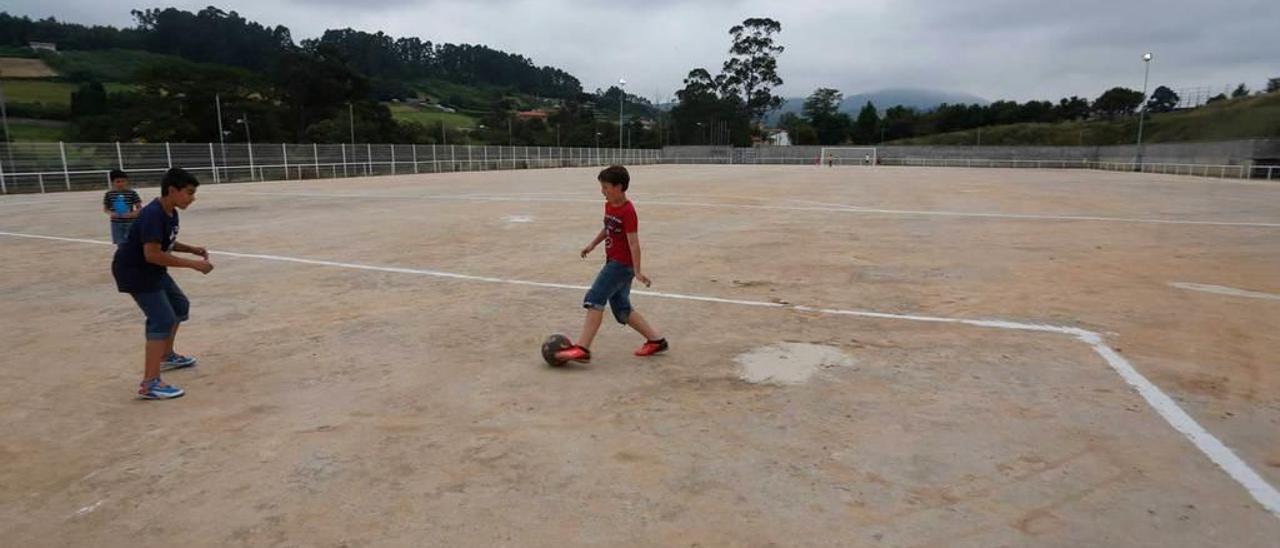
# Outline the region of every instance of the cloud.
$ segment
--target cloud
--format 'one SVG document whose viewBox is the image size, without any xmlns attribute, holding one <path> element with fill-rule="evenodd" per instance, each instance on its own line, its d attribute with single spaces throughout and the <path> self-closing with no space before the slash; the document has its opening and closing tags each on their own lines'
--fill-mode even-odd
<svg viewBox="0 0 1280 548">
<path fill-rule="evenodd" d="M 1280 33 L 1274 32 L 1274 21 L 1280 20 L 1280 3 L 1255 0 L 1212 2 L 1176 0 L 1078 0 L 1074 2 L 1010 0 L 864 0 L 837 2 L 811 0 L 631 1 L 517 0 L 363 0 L 262 0 L 225 2 L 218 6 L 262 23 L 289 26 L 296 40 L 320 35 L 325 29 L 347 27 L 439 42 L 478 43 L 527 56 L 539 64 L 560 67 L 579 77 L 588 90 L 610 86 L 620 76 L 628 78 L 630 91 L 650 97 L 670 98 L 689 69 L 701 66 L 717 72 L 729 48 L 728 28 L 748 17 L 769 16 L 784 24 L 779 40 L 786 47 L 779 64 L 786 96 L 805 96 L 818 87 L 834 87 L 849 94 L 891 87 L 925 87 L 971 93 L 992 99 L 1053 99 L 1070 95 L 1094 97 L 1112 86 L 1142 87 L 1142 52 L 1156 52 L 1151 68 L 1152 85 L 1222 87 L 1242 80 L 1255 88 L 1280 73 L 1274 53 L 1280 50 Z M 128 9 L 90 0 L 9 0 L 7 11 L 87 23 L 131 25 Z M 167 2 L 182 9 L 199 10 L 210 1 Z"/>
</svg>

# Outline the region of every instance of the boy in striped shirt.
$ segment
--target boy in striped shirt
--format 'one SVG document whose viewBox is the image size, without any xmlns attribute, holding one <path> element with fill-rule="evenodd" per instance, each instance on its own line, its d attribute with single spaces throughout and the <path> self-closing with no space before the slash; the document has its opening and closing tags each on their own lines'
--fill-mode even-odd
<svg viewBox="0 0 1280 548">
<path fill-rule="evenodd" d="M 113 244 L 119 245 L 124 241 L 128 234 L 130 228 L 141 209 L 141 201 L 139 195 L 129 187 L 128 175 L 119 169 L 110 171 L 112 189 L 105 193 L 103 201 L 103 209 L 110 219 L 111 235 Z"/>
</svg>

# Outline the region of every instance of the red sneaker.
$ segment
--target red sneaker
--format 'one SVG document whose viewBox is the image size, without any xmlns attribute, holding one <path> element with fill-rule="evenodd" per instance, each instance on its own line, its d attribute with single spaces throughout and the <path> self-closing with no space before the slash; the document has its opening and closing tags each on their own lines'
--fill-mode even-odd
<svg viewBox="0 0 1280 548">
<path fill-rule="evenodd" d="M 590 362 L 590 351 L 584 347 L 576 344 L 555 353 L 556 359 L 562 361 L 574 361 L 584 363 Z"/>
<path fill-rule="evenodd" d="M 668 350 L 668 344 L 665 338 L 654 341 L 648 341 L 638 349 L 635 353 L 636 356 L 649 356 Z"/>
</svg>

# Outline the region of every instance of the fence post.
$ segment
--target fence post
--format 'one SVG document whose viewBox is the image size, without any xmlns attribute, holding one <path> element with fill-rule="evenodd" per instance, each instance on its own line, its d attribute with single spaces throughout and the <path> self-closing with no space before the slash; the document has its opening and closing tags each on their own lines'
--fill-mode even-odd
<svg viewBox="0 0 1280 548">
<path fill-rule="evenodd" d="M 219 183 L 219 177 L 216 162 L 216 158 L 214 153 L 214 149 L 212 143 L 208 143 L 210 160 L 210 166 L 215 184 Z"/>
<path fill-rule="evenodd" d="M 171 154 L 170 143 L 166 141 L 165 145 L 167 164 L 169 168 L 173 167 Z"/>
<path fill-rule="evenodd" d="M 125 168 L 122 155 L 121 146 L 118 140 L 115 144 L 116 152 L 117 152 L 118 164 L 119 169 L 124 170 Z"/>
<path fill-rule="evenodd" d="M 416 149 L 417 145 L 412 143 L 411 148 L 411 152 L 414 170 L 414 173 L 417 174 L 419 173 L 419 166 L 416 153 Z"/>
<path fill-rule="evenodd" d="M 251 181 L 256 181 L 254 172 L 255 170 L 255 166 L 252 148 L 252 144 L 247 144 L 248 155 L 250 164 L 250 169 Z"/>
<path fill-rule="evenodd" d="M 487 150 L 487 145 L 482 147 L 482 152 L 483 170 L 488 170 L 489 168 Z M 499 156 L 500 159 L 500 153 Z"/>
<path fill-rule="evenodd" d="M 284 168 L 284 179 L 287 180 L 289 179 L 289 168 L 287 154 L 287 149 L 285 143 L 281 143 L 282 153 L 282 157 Z"/>
<path fill-rule="evenodd" d="M 317 179 L 321 178 L 319 170 L 318 153 L 318 145 L 313 142 L 313 164 L 315 171 Z M 301 167 L 300 169 L 300 179 L 301 177 Z"/>
<path fill-rule="evenodd" d="M 450 171 L 456 171 L 456 158 L 455 151 L 456 145 L 450 145 L 450 163 L 451 167 Z"/>
<path fill-rule="evenodd" d="M 67 191 L 71 191 L 69 175 L 65 150 L 65 145 L 61 140 L 59 143 L 61 159 L 64 173 L 64 180 Z"/>
<path fill-rule="evenodd" d="M 371 144 L 367 144 L 366 170 L 365 175 L 369 176 L 372 169 L 372 158 L 371 153 L 372 151 Z"/>
<path fill-rule="evenodd" d="M 349 177 L 348 170 L 348 162 L 347 158 L 346 149 L 345 150 L 346 145 L 344 143 L 341 148 L 342 154 L 342 158 L 344 170 L 344 178 Z"/>
<path fill-rule="evenodd" d="M 433 173 L 438 173 L 441 171 L 439 162 L 437 158 L 437 146 L 433 144 L 431 147 L 432 157 Z"/>
<path fill-rule="evenodd" d="M 392 171 L 392 175 L 396 175 L 396 164 L 394 150 L 395 144 L 389 145 L 390 149 L 391 167 Z"/>
<path fill-rule="evenodd" d="M 7 194 L 7 187 L 5 179 L 3 162 L 4 161 L 0 160 L 0 194 Z M 11 145 L 8 143 L 4 143 L 6 147 Z"/>
</svg>

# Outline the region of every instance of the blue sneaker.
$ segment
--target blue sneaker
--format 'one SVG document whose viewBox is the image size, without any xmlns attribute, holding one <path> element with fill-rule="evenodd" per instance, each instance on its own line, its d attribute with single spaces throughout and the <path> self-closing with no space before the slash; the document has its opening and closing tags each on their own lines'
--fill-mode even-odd
<svg viewBox="0 0 1280 548">
<path fill-rule="evenodd" d="M 164 371 L 184 368 L 194 366 L 197 362 L 196 358 L 181 355 L 174 352 L 163 358 L 161 365 L 161 370 Z"/>
<path fill-rule="evenodd" d="M 165 383 L 158 377 L 147 381 L 143 381 L 138 392 L 141 399 L 156 400 L 177 398 L 182 396 L 186 393 L 182 389 Z"/>
</svg>

